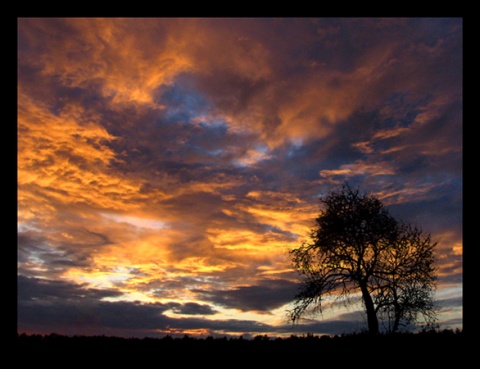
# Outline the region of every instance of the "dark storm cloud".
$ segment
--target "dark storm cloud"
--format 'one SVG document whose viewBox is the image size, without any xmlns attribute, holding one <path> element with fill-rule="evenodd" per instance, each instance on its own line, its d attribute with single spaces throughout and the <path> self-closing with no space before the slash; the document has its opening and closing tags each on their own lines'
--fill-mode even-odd
<svg viewBox="0 0 480 369">
<path fill-rule="evenodd" d="M 91 260 L 88 252 L 84 252 L 75 245 L 63 245 L 53 250 L 51 247 L 51 241 L 37 232 L 27 231 L 18 234 L 17 245 L 18 271 L 26 275 L 35 276 L 41 275 L 50 276 L 54 273 L 61 273 L 71 267 L 80 267 L 85 268 L 90 265 Z M 46 269 L 44 265 L 52 265 L 53 270 Z M 32 265 L 38 266 L 36 271 L 30 270 Z"/>
<path fill-rule="evenodd" d="M 32 232 L 27 231 L 25 232 L 19 232 L 17 237 L 17 241 L 18 261 L 22 262 L 26 261 L 31 252 L 37 252 L 37 253 L 42 251 L 40 246 L 44 241 L 41 236 Z"/>
<path fill-rule="evenodd" d="M 171 309 L 178 313 L 189 315 L 211 315 L 216 312 L 207 305 L 192 303 L 181 304 L 175 303 L 162 303 L 143 304 L 136 302 L 113 302 L 99 301 L 100 298 L 117 296 L 118 292 L 92 289 L 81 286 L 75 286 L 66 282 L 41 280 L 37 278 L 30 278 L 19 276 L 18 283 L 19 296 L 18 303 L 19 332 L 23 330 L 39 329 L 44 333 L 55 332 L 65 334 L 104 334 L 110 332 L 124 336 L 132 336 L 141 337 L 166 335 L 170 330 L 183 329 L 200 329 L 223 332 L 240 332 L 262 330 L 273 331 L 273 327 L 253 321 L 241 320 L 225 320 L 211 321 L 193 318 L 170 318 L 162 313 Z"/>
<path fill-rule="evenodd" d="M 79 285 L 75 285 L 71 283 L 59 280 L 47 280 L 36 278 L 32 278 L 19 275 L 17 281 L 18 299 L 19 303 L 36 301 L 51 304 L 57 301 L 95 301 L 102 298 L 120 296 L 120 292 L 112 290 L 106 290 L 87 288 L 87 284 Z"/>
<path fill-rule="evenodd" d="M 245 311 L 259 311 L 266 312 L 279 307 L 291 301 L 297 292 L 298 284 L 285 280 L 262 280 L 258 285 L 250 286 L 240 286 L 230 290 L 222 290 L 204 291 L 198 290 L 194 291 L 201 295 L 205 299 L 220 305 Z"/>
<path fill-rule="evenodd" d="M 87 303 L 81 302 L 63 302 L 52 304 L 36 304 L 18 303 L 19 330 L 28 330 L 36 326 L 45 331 L 75 332 L 75 328 L 83 334 L 100 334 L 103 329 L 127 329 L 139 331 L 146 336 L 146 330 L 166 328 L 170 320 L 161 313 L 166 309 L 162 304 L 146 305 L 124 302 L 119 303 L 103 302 L 95 300 Z"/>
<path fill-rule="evenodd" d="M 308 321 L 296 326 L 287 325 L 273 326 L 249 320 L 207 320 L 195 318 L 170 318 L 163 314 L 168 310 L 189 315 L 210 315 L 215 312 L 206 305 L 191 303 L 182 304 L 174 303 L 165 303 L 142 304 L 138 302 L 104 302 L 96 300 L 101 297 L 113 297 L 115 293 L 72 286 L 67 283 L 55 281 L 43 281 L 33 278 L 20 278 L 19 279 L 19 290 L 24 290 L 18 301 L 19 331 L 35 328 L 46 334 L 53 332 L 64 334 L 83 334 L 92 335 L 109 333 L 127 337 L 159 337 L 172 332 L 181 332 L 182 329 L 207 331 L 211 334 L 222 335 L 227 333 L 261 332 L 275 335 L 284 333 L 303 334 L 307 333 L 320 334 L 341 334 L 354 331 L 362 331 L 365 327 L 363 312 L 358 311 L 342 314 L 333 319 L 321 321 Z M 440 305 L 443 309 L 458 306 L 461 300 L 456 298 L 439 301 Z M 262 295 L 246 293 L 251 297 L 262 299 Z M 440 322 L 444 325 L 453 324 L 452 322 Z"/>
<path fill-rule="evenodd" d="M 216 311 L 209 306 L 207 305 L 202 305 L 197 303 L 189 302 L 191 303 L 186 303 L 181 305 L 179 304 L 173 308 L 174 313 L 189 315 L 211 315 L 216 313 Z"/>
<path fill-rule="evenodd" d="M 34 230 L 29 230 L 18 233 L 17 243 L 19 268 L 23 273 L 28 273 L 28 269 L 27 265 L 33 264 L 38 265 L 42 268 L 47 265 L 51 265 L 53 269 L 52 272 L 60 273 L 71 267 L 77 267 L 88 268 L 91 263 L 91 256 L 92 252 L 112 243 L 107 235 L 89 230 L 81 227 L 76 227 L 66 222 L 63 228 L 63 232 L 57 232 L 51 233 Z"/>
<path fill-rule="evenodd" d="M 99 301 L 103 298 L 119 296 L 123 293 L 113 290 L 104 290 L 87 288 L 86 284 L 76 285 L 62 281 L 54 281 L 18 276 L 18 314 L 21 325 L 26 330 L 30 324 L 38 324 L 45 329 L 64 329 L 68 331 L 81 325 L 85 331 L 89 331 L 93 334 L 95 329 L 100 329 L 95 333 L 100 334 L 102 328 L 142 330 L 149 329 L 163 329 L 176 320 L 162 315 L 166 310 L 172 309 L 178 313 L 194 315 L 208 315 L 216 312 L 208 306 L 194 303 L 181 304 L 175 303 L 159 304 L 141 304 L 137 302 L 113 302 Z"/>
</svg>

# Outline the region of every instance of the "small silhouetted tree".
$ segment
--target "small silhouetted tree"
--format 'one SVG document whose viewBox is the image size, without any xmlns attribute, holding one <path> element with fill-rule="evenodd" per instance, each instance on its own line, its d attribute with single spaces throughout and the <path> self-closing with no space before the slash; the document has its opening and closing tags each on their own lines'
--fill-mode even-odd
<svg viewBox="0 0 480 369">
<path fill-rule="evenodd" d="M 436 319 L 433 299 L 436 283 L 436 273 L 434 250 L 435 243 L 433 243 L 429 234 L 423 234 L 421 230 L 411 225 L 399 223 L 395 241 L 379 260 L 378 275 L 372 283 L 374 290 L 373 296 L 377 313 L 387 324 L 387 331 L 396 332 L 402 327 L 408 328 L 409 324 L 414 324 L 421 318 L 427 327 L 434 326 Z"/>
<path fill-rule="evenodd" d="M 379 317 L 386 317 L 389 321 L 390 332 L 397 331 L 401 324 L 415 323 L 420 315 L 427 317 L 430 322 L 434 319 L 433 302 L 433 293 L 435 286 L 434 248 L 436 244 L 432 242 L 429 234 L 425 235 L 418 229 L 395 219 L 377 197 L 361 194 L 346 184 L 338 191 L 334 191 L 320 200 L 323 206 L 308 240 L 299 247 L 290 251 L 294 267 L 303 276 L 299 292 L 295 297 L 293 310 L 289 311 L 290 318 L 295 324 L 310 306 L 315 311 L 322 311 L 325 297 L 329 295 L 345 298 L 359 290 L 366 313 L 369 333 L 375 334 L 379 332 Z"/>
</svg>

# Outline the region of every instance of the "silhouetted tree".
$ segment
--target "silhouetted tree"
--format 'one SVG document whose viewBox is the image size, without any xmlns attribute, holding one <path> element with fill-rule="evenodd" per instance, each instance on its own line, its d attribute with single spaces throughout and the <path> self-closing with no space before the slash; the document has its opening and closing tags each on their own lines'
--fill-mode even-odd
<svg viewBox="0 0 480 369">
<path fill-rule="evenodd" d="M 411 324 L 416 323 L 420 315 L 427 326 L 433 326 L 436 320 L 433 298 L 436 282 L 434 249 L 435 243 L 433 243 L 429 234 L 424 235 L 419 228 L 399 222 L 397 236 L 394 243 L 379 259 L 379 265 L 376 280 L 372 283 L 375 287 L 373 296 L 378 314 L 386 320 L 388 332 L 397 332 L 401 326 L 407 327 Z"/>
<path fill-rule="evenodd" d="M 299 247 L 290 251 L 294 267 L 303 277 L 299 292 L 295 297 L 294 308 L 289 313 L 291 320 L 295 323 L 309 307 L 313 307 L 313 311 L 322 311 L 325 296 L 335 295 L 339 298 L 345 298 L 355 291 L 360 290 L 366 313 L 369 333 L 375 334 L 379 332 L 379 316 L 390 319 L 390 331 L 396 331 L 401 324 L 415 323 L 419 315 L 426 316 L 429 321 L 434 320 L 433 301 L 433 293 L 435 286 L 434 248 L 437 243 L 432 243 L 430 235 L 425 235 L 418 229 L 393 218 L 378 198 L 361 194 L 345 183 L 339 191 L 334 191 L 320 200 L 324 206 L 316 220 L 316 224 L 310 235 L 310 239 Z"/>
</svg>

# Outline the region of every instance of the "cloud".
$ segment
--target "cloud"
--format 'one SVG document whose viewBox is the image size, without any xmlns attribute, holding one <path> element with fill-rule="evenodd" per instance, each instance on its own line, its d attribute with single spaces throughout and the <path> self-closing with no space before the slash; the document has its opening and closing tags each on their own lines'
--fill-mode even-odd
<svg viewBox="0 0 480 369">
<path fill-rule="evenodd" d="M 175 313 L 189 315 L 212 315 L 216 313 L 216 311 L 209 306 L 207 305 L 202 305 L 197 303 L 191 302 L 178 306 L 177 306 L 173 309 Z"/>
<path fill-rule="evenodd" d="M 454 297 L 456 298 L 452 298 L 437 300 L 437 306 L 438 306 L 443 309 L 454 307 L 462 306 L 463 304 L 463 298 L 461 297 Z"/>
<path fill-rule="evenodd" d="M 462 330 L 463 328 L 463 319 L 461 318 L 453 318 L 455 319 L 450 319 L 445 321 L 440 324 L 443 330 L 444 329 L 453 329 L 453 328 Z"/>
<path fill-rule="evenodd" d="M 167 332 L 169 323 L 200 329 L 253 329 L 271 331 L 278 327 L 243 319 L 204 322 L 202 315 L 214 318 L 231 308 L 243 317 L 255 310 L 262 317 L 286 303 L 295 283 L 287 250 L 307 237 L 318 210 L 318 198 L 346 179 L 386 201 L 395 216 L 417 223 L 441 238 L 439 247 L 441 283 L 458 283 L 461 271 L 462 97 L 462 19 L 408 19 L 184 18 L 104 19 L 20 18 L 18 24 L 18 271 L 24 279 L 21 287 L 30 292 L 34 282 L 55 299 L 65 299 L 65 323 L 90 306 L 97 308 L 105 329 L 119 325 L 104 315 L 113 306 L 125 317 L 130 308 L 152 318 L 155 324 L 138 321 L 141 327 Z M 75 298 L 82 302 L 76 307 L 68 305 Z M 40 314 L 53 318 L 44 307 Z M 165 314 L 182 316 L 174 320 Z"/>
<path fill-rule="evenodd" d="M 339 169 L 333 170 L 324 170 L 320 171 L 320 176 L 323 177 L 340 176 L 344 178 L 348 178 L 359 175 L 366 176 L 382 176 L 393 175 L 396 173 L 391 169 L 389 168 L 389 164 L 383 163 L 368 164 L 357 161 L 356 163 L 343 165 Z"/>
<path fill-rule="evenodd" d="M 92 83 L 101 86 L 100 93 L 116 103 L 132 102 L 151 103 L 151 91 L 162 83 L 168 83 L 175 74 L 189 68 L 189 62 L 176 51 L 174 45 L 170 44 L 168 39 L 156 36 L 154 45 L 152 39 L 139 36 L 146 33 L 163 35 L 167 24 L 175 28 L 175 22 L 164 21 L 160 23 L 152 19 L 146 19 L 141 27 L 135 19 L 62 19 L 21 19 L 18 24 L 22 32 L 20 40 L 21 61 L 30 61 L 46 75 L 57 78 L 62 85 L 69 87 L 91 88 Z M 43 50 L 40 58 L 32 59 L 36 55 L 31 55 L 30 50 Z M 64 37 L 57 37 L 60 29 Z M 145 53 L 145 48 L 149 48 L 150 52 Z"/>
<path fill-rule="evenodd" d="M 28 331 L 32 329 L 40 330 L 42 333 L 55 332 L 62 334 L 71 334 L 94 335 L 113 332 L 117 335 L 126 336 L 133 334 L 143 336 L 148 336 L 150 331 L 154 333 L 156 329 L 161 329 L 167 327 L 170 320 L 160 313 L 165 309 L 162 305 L 157 306 L 143 305 L 135 303 L 115 303 L 95 301 L 87 304 L 83 303 L 63 303 L 51 305 L 29 304 L 19 304 L 18 314 L 20 323 L 18 331 Z"/>
<path fill-rule="evenodd" d="M 22 94 L 22 102 L 19 108 L 18 119 L 18 174 L 19 192 L 18 196 L 20 209 L 19 221 L 23 223 L 41 215 L 47 222 L 55 216 L 55 210 L 40 200 L 45 199 L 56 207 L 65 209 L 66 205 L 76 207 L 94 207 L 119 210 L 135 208 L 131 200 L 139 197 L 138 190 L 139 185 L 127 180 L 120 178 L 109 170 L 109 163 L 115 158 L 115 154 L 105 143 L 114 139 L 105 129 L 97 124 L 87 120 L 82 107 L 75 107 L 71 110 L 63 111 L 58 115 L 49 112 L 48 108 L 40 106 Z"/>
<path fill-rule="evenodd" d="M 61 281 L 49 281 L 19 276 L 18 283 L 19 290 L 18 303 L 19 331 L 39 331 L 46 335 L 53 332 L 64 334 L 81 334 L 88 335 L 109 334 L 127 337 L 160 337 L 170 333 L 178 333 L 196 329 L 209 333 L 241 332 L 253 329 L 263 329 L 272 330 L 269 326 L 253 321 L 227 320 L 211 321 L 193 318 L 170 318 L 164 313 L 172 308 L 177 313 L 188 315 L 211 315 L 216 312 L 208 306 L 195 303 L 180 304 L 176 303 L 157 303 L 143 304 L 139 302 L 107 302 L 98 299 L 117 295 L 116 291 L 103 291 L 96 289 L 91 289 Z"/>
<path fill-rule="evenodd" d="M 351 311 L 346 313 L 340 313 L 334 318 L 316 320 L 304 318 L 298 323 L 294 325 L 283 325 L 276 327 L 275 333 L 280 334 L 290 332 L 297 335 L 299 334 L 303 335 L 307 334 L 330 335 L 338 335 L 348 333 L 365 331 L 366 327 L 366 318 L 362 311 Z"/>
<path fill-rule="evenodd" d="M 66 281 L 50 280 L 46 280 L 37 278 L 27 277 L 20 275 L 17 282 L 18 295 L 18 301 L 21 302 L 43 302 L 50 305 L 59 300 L 67 301 L 88 300 L 93 301 L 107 297 L 118 296 L 120 293 L 116 291 L 86 288 L 86 284 L 78 285 L 74 285 Z"/>
<path fill-rule="evenodd" d="M 199 294 L 207 300 L 226 307 L 237 309 L 244 311 L 254 311 L 267 312 L 277 308 L 291 301 L 295 295 L 298 284 L 285 280 L 262 280 L 258 285 L 250 286 L 239 286 L 229 290 L 218 290 L 208 291 L 196 290 L 195 292 Z"/>
</svg>

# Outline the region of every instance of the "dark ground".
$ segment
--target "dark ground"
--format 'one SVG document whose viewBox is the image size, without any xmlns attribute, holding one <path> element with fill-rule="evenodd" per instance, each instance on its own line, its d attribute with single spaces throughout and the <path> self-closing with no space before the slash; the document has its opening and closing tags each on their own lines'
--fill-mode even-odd
<svg viewBox="0 0 480 369">
<path fill-rule="evenodd" d="M 101 336 L 78 336 L 70 337 L 53 334 L 44 336 L 19 334 L 17 338 L 18 364 L 50 364 L 54 367 L 74 367 L 85 364 L 96 368 L 104 366 L 109 367 L 120 364 L 121 368 L 131 366 L 174 367 L 179 368 L 195 366 L 200 368 L 215 367 L 232 367 L 247 366 L 251 368 L 290 367 L 316 367 L 320 368 L 332 365 L 341 368 L 357 367 L 420 368 L 438 365 L 442 368 L 447 366 L 460 367 L 469 362 L 466 358 L 469 346 L 475 352 L 474 342 L 465 342 L 462 331 L 443 330 L 439 331 L 371 336 L 364 334 L 356 334 L 337 336 L 293 336 L 283 339 L 258 336 L 251 340 L 239 338 L 211 338 L 199 339 L 187 336 L 180 338 L 167 337 L 160 339 L 131 339 Z"/>
</svg>

